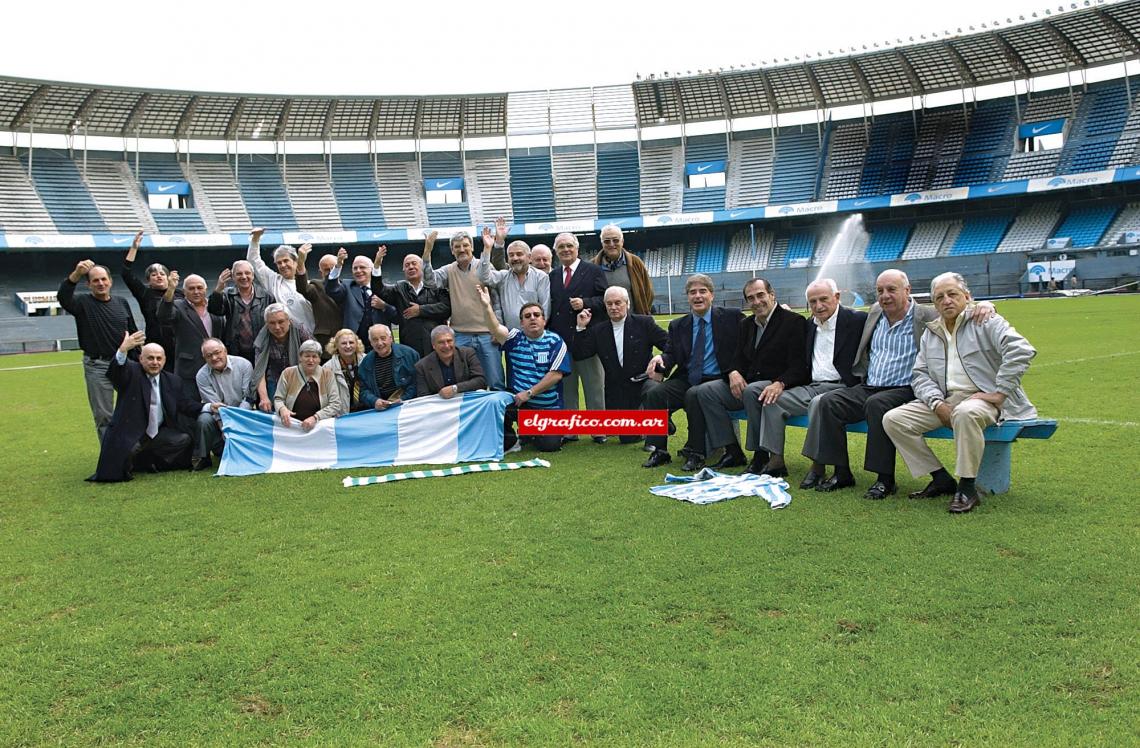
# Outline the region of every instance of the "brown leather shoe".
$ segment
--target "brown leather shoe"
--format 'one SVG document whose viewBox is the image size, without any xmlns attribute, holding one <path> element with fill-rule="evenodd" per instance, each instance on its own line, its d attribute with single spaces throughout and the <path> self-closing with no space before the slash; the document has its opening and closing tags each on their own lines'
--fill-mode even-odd
<svg viewBox="0 0 1140 748">
<path fill-rule="evenodd" d="M 956 492 L 947 510 L 951 513 L 959 514 L 970 512 L 981 503 L 980 496 L 976 494 L 968 495 L 961 492 Z"/>
</svg>

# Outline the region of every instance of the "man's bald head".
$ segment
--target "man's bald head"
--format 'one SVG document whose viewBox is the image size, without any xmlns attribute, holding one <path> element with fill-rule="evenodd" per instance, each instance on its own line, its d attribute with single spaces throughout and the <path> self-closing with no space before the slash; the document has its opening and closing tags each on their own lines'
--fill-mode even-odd
<svg viewBox="0 0 1140 748">
<path fill-rule="evenodd" d="M 165 364 L 166 356 L 163 347 L 157 343 L 147 343 L 141 349 L 139 362 L 146 373 L 150 376 L 156 376 L 161 372 Z"/>
</svg>

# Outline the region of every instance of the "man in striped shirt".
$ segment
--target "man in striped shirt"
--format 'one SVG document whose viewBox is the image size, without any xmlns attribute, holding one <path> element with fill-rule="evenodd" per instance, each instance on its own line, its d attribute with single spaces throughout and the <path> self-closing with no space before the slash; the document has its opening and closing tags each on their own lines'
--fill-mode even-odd
<svg viewBox="0 0 1140 748">
<path fill-rule="evenodd" d="M 570 356 L 565 343 L 560 336 L 546 329 L 546 318 L 541 304 L 534 302 L 524 304 L 519 312 L 522 327 L 509 330 L 498 321 L 492 307 L 489 291 L 480 285 L 479 293 L 484 309 L 484 318 L 496 344 L 500 345 L 506 357 L 507 392 L 514 392 L 514 402 L 507 409 L 504 431 L 504 451 L 511 452 L 519 450 L 519 439 L 515 436 L 514 425 L 520 409 L 555 410 L 562 408 L 562 393 L 561 380 L 570 373 Z M 533 442 L 539 451 L 546 452 L 559 451 L 561 444 L 561 435 L 533 437 Z"/>
<path fill-rule="evenodd" d="M 876 278 L 876 302 L 870 309 L 855 356 L 855 373 L 863 375 L 862 383 L 821 395 L 805 438 L 803 454 L 813 460 L 812 468 L 799 487 L 828 492 L 856 485 L 849 463 L 845 426 L 866 419 L 867 429 L 864 469 L 877 475 L 864 497 L 870 499 L 883 499 L 897 491 L 894 477 L 896 449 L 883 428 L 883 417 L 886 412 L 914 399 L 911 379 L 920 341 L 927 323 L 939 318 L 934 307 L 917 305 L 910 296 L 911 287 L 908 276 L 899 269 L 887 269 Z M 973 319 L 986 318 L 993 312 L 993 304 L 985 303 Z M 835 465 L 831 477 L 823 478 L 825 465 Z"/>
</svg>

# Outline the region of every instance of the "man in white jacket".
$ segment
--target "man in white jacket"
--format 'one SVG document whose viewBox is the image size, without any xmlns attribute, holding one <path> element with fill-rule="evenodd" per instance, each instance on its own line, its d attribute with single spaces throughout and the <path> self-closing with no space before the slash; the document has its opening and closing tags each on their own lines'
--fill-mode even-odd
<svg viewBox="0 0 1140 748">
<path fill-rule="evenodd" d="M 975 484 L 985 446 L 984 428 L 1004 419 L 1033 419 L 1037 413 L 1019 384 L 1037 350 L 1004 319 L 996 314 L 983 324 L 966 324 L 971 295 L 963 276 L 950 272 L 935 277 L 931 285 L 931 297 L 940 317 L 928 323 L 921 341 L 912 377 L 912 388 L 917 399 L 887 412 L 882 424 L 915 478 L 930 472 L 932 479 L 927 488 L 910 494 L 910 498 L 930 498 L 942 495 L 954 495 L 948 509 L 952 513 L 967 513 L 981 502 Z M 941 425 L 953 429 L 957 456 L 956 463 L 957 485 L 924 441 L 923 433 Z"/>
<path fill-rule="evenodd" d="M 253 266 L 257 284 L 273 296 L 280 303 L 284 304 L 291 319 L 309 332 L 316 329 L 314 312 L 310 301 L 297 291 L 295 278 L 298 265 L 298 251 L 289 245 L 281 245 L 274 252 L 273 256 L 277 271 L 270 269 L 260 255 L 260 240 L 265 228 L 255 228 L 251 230 L 246 260 Z M 307 255 L 310 244 L 302 247 Z"/>
</svg>

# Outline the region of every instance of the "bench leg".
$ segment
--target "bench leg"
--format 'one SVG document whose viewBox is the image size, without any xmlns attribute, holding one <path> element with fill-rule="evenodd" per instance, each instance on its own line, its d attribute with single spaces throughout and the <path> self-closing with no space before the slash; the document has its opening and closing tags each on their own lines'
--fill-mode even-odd
<svg viewBox="0 0 1140 748">
<path fill-rule="evenodd" d="M 1003 494 L 1009 492 L 1011 480 L 1011 452 L 1012 444 L 1008 442 L 987 442 L 984 451 L 976 483 L 980 490 L 987 494 Z"/>
</svg>

